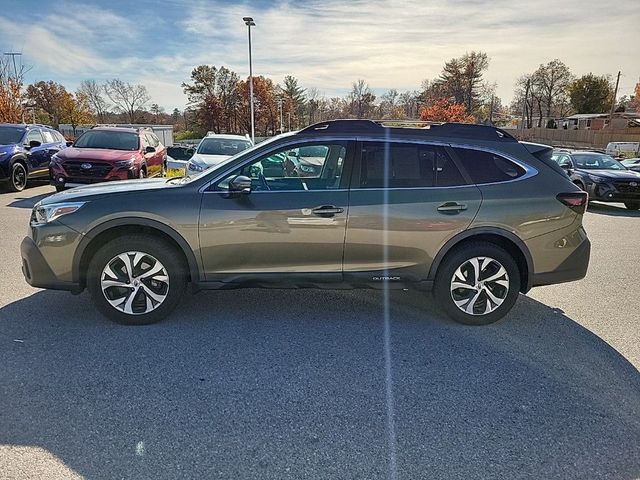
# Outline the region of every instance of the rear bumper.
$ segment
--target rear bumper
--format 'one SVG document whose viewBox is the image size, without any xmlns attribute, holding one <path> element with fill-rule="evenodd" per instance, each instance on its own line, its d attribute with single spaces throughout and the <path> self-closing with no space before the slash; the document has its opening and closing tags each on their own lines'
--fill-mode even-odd
<svg viewBox="0 0 640 480">
<path fill-rule="evenodd" d="M 541 286 L 569 282 L 579 280 L 585 277 L 587 272 L 590 256 L 591 243 L 586 237 L 579 246 L 554 270 L 550 272 L 538 273 L 533 274 L 532 282 L 532 286 Z"/>
<path fill-rule="evenodd" d="M 77 283 L 60 280 L 54 273 L 37 246 L 31 237 L 25 237 L 22 242 L 20 248 L 22 260 L 22 271 L 27 283 L 34 287 L 50 289 L 65 290 L 75 293 L 79 293 L 82 289 Z"/>
</svg>

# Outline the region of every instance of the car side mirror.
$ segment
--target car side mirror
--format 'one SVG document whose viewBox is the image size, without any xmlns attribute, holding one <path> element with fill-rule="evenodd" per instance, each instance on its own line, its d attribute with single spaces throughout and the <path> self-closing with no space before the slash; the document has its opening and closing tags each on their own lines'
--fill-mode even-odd
<svg viewBox="0 0 640 480">
<path fill-rule="evenodd" d="M 71 147 L 73 145 L 73 141 L 67 141 L 66 144 L 67 147 Z"/>
<path fill-rule="evenodd" d="M 287 151 L 287 156 L 295 157 L 297 158 L 299 157 L 299 153 L 295 151 L 289 151 L 288 153 Z"/>
<path fill-rule="evenodd" d="M 147 146 L 145 149 L 145 153 L 155 153 L 156 151 L 156 149 L 155 148 L 151 146 Z"/>
<path fill-rule="evenodd" d="M 195 150 L 192 148 L 188 149 L 187 148 L 186 153 L 187 155 L 192 156 L 195 154 Z"/>
<path fill-rule="evenodd" d="M 250 178 L 242 175 L 238 175 L 229 182 L 229 193 L 238 193 L 247 194 L 251 193 L 251 184 L 252 182 Z"/>
<path fill-rule="evenodd" d="M 569 163 L 563 163 L 559 165 L 562 169 L 568 172 L 569 171 L 572 169 L 572 165 Z"/>
<path fill-rule="evenodd" d="M 28 143 L 29 144 L 24 146 L 27 147 L 29 149 L 35 148 L 41 146 L 42 143 L 36 140 L 32 140 Z"/>
</svg>

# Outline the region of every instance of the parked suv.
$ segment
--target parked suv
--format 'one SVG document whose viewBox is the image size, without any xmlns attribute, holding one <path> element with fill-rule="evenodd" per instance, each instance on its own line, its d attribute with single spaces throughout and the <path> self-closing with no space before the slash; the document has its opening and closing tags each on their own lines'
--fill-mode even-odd
<svg viewBox="0 0 640 480">
<path fill-rule="evenodd" d="M 61 133 L 47 126 L 35 124 L 31 125 L 19 124 L 0 124 L 0 182 L 6 185 L 11 191 L 21 191 L 26 187 L 28 179 L 37 178 L 47 178 L 49 173 L 49 163 L 53 155 L 65 148 L 67 144 Z"/>
<path fill-rule="evenodd" d="M 51 181 L 58 191 L 84 184 L 139 178 L 150 176 L 164 176 L 166 168 L 166 149 L 150 129 L 123 127 L 94 127 L 84 133 L 68 148 L 52 157 L 49 169 Z"/>
<path fill-rule="evenodd" d="M 621 202 L 630 210 L 640 210 L 640 173 L 629 170 L 622 164 L 608 155 L 596 152 L 580 151 L 556 151 L 551 158 L 562 168 L 566 171 L 571 180 L 583 190 L 588 192 L 590 200 L 609 202 Z"/>
<path fill-rule="evenodd" d="M 588 194 L 580 190 L 550 158 L 551 147 L 521 143 L 502 130 L 487 126 L 452 124 L 433 125 L 427 129 L 390 127 L 373 121 L 347 120 L 326 122 L 265 141 L 200 174 L 179 179 L 159 179 L 79 187 L 41 200 L 32 210 L 30 234 L 20 245 L 26 281 L 36 287 L 64 289 L 77 293 L 88 287 L 99 310 L 115 321 L 127 324 L 144 324 L 161 320 L 177 306 L 188 282 L 194 290 L 246 287 L 322 287 L 415 288 L 434 291 L 435 299 L 454 320 L 469 324 L 487 324 L 500 319 L 512 308 L 520 292 L 527 292 L 531 287 L 581 279 L 586 274 L 591 246 L 582 224 Z M 289 176 L 283 168 L 265 168 L 312 149 L 325 155 L 316 176 Z"/>
</svg>

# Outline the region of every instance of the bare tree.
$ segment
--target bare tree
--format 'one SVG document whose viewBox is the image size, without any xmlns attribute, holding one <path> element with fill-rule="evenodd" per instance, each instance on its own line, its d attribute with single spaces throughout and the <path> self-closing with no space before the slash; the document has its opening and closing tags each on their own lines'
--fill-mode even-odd
<svg viewBox="0 0 640 480">
<path fill-rule="evenodd" d="M 78 93 L 81 93 L 85 97 L 91 111 L 91 113 L 95 115 L 99 123 L 104 123 L 106 115 L 108 112 L 109 105 L 103 95 L 105 89 L 94 80 L 91 79 L 82 81 L 78 89 Z"/>
<path fill-rule="evenodd" d="M 135 123 L 135 113 L 147 103 L 151 100 L 145 85 L 127 83 L 119 79 L 113 79 L 106 82 L 104 89 L 107 96 L 113 103 L 116 108 L 120 111 L 126 113 L 129 118 L 130 123 Z"/>
<path fill-rule="evenodd" d="M 373 105 L 376 97 L 372 92 L 368 84 L 365 80 L 360 79 L 352 84 L 352 89 L 349 94 L 348 99 L 350 106 L 351 114 L 359 119 L 366 118 L 373 108 Z"/>
</svg>

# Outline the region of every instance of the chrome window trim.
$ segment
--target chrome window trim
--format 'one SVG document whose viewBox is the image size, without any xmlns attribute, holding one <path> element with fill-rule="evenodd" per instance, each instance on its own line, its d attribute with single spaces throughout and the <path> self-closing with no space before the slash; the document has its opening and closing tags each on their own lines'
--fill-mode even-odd
<svg viewBox="0 0 640 480">
<path fill-rule="evenodd" d="M 525 171 L 524 175 L 514 179 L 496 182 L 478 183 L 449 186 L 407 187 L 390 187 L 386 190 L 414 190 L 475 187 L 507 184 L 531 178 L 540 173 L 537 169 L 517 159 L 508 153 L 488 147 L 465 143 L 433 140 L 426 141 L 418 138 L 390 138 L 375 136 L 363 136 L 341 135 L 304 138 L 302 135 L 289 137 L 289 141 L 279 143 L 277 147 L 286 147 L 293 144 L 320 142 L 341 141 L 408 143 L 430 146 L 435 146 L 457 148 L 487 152 L 501 157 L 516 164 Z M 207 191 L 211 184 L 222 180 L 224 176 L 260 157 L 263 153 L 250 156 L 243 164 L 237 164 L 223 171 L 198 189 L 198 193 L 220 193 L 217 191 Z M 385 187 L 369 188 L 330 189 L 324 190 L 306 190 L 310 192 L 327 192 L 369 190 L 385 190 Z M 257 191 L 251 193 L 301 192 L 305 190 L 275 190 L 273 191 Z"/>
</svg>

